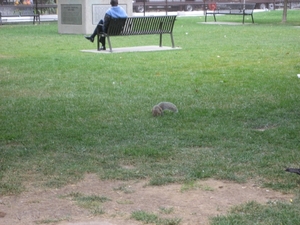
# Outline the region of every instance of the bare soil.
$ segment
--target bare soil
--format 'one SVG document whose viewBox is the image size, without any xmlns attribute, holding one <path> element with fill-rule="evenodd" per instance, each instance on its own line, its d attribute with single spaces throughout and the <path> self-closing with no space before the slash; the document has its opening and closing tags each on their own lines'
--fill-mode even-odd
<svg viewBox="0 0 300 225">
<path fill-rule="evenodd" d="M 144 224 L 131 218 L 131 213 L 135 211 L 140 210 L 155 214 L 162 218 L 166 217 L 171 218 L 181 218 L 180 225 L 204 225 L 209 224 L 209 218 L 214 216 L 226 214 L 231 207 L 237 205 L 251 201 L 255 201 L 259 203 L 264 204 L 270 201 L 289 201 L 293 196 L 265 189 L 250 183 L 244 184 L 240 184 L 224 181 L 210 179 L 198 182 L 194 185 L 190 187 L 186 187 L 180 184 L 174 184 L 163 186 L 148 186 L 146 181 L 102 181 L 94 174 L 87 174 L 81 182 L 58 189 L 45 189 L 37 188 L 32 185 L 29 186 L 27 191 L 18 196 L 4 196 L 0 197 L 0 225 L 24 225 L 48 224 L 69 225 L 139 225 Z M 104 214 L 96 216 L 87 209 L 78 206 L 78 204 L 71 198 L 61 196 L 67 196 L 72 193 L 81 193 L 85 195 L 93 195 L 104 196 L 110 199 L 102 204 Z M 173 209 L 168 213 L 163 213 L 161 209 Z"/>
</svg>

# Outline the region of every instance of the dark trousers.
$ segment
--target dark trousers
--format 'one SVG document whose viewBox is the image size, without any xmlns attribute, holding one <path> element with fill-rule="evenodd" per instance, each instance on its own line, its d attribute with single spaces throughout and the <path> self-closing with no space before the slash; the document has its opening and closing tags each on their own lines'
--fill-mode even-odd
<svg viewBox="0 0 300 225">
<path fill-rule="evenodd" d="M 95 37 L 98 33 L 99 30 L 99 33 L 103 33 L 104 31 L 104 21 L 101 19 L 95 29 L 92 35 L 91 36 L 92 38 L 96 38 Z M 101 34 L 100 41 L 103 47 L 104 45 L 105 47 L 105 36 L 102 36 Z"/>
</svg>

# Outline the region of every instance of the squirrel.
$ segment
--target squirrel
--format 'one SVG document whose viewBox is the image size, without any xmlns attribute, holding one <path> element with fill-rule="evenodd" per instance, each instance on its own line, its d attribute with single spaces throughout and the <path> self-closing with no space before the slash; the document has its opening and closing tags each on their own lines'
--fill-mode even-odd
<svg viewBox="0 0 300 225">
<path fill-rule="evenodd" d="M 163 115 L 163 111 L 165 110 L 169 110 L 174 112 L 177 113 L 178 111 L 177 107 L 172 103 L 170 102 L 160 102 L 159 104 L 155 105 L 152 109 L 152 115 L 154 116 L 158 116 Z"/>
</svg>

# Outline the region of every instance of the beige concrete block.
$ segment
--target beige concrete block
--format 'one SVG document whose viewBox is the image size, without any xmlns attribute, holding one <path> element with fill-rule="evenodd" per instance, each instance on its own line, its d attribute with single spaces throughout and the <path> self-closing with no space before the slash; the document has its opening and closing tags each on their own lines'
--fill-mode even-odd
<svg viewBox="0 0 300 225">
<path fill-rule="evenodd" d="M 99 20 L 104 18 L 106 10 L 110 8 L 110 0 L 58 0 L 58 33 L 65 34 L 91 34 L 95 28 Z M 119 5 L 124 8 L 128 15 L 128 16 L 132 16 L 132 0 L 119 0 Z"/>
</svg>

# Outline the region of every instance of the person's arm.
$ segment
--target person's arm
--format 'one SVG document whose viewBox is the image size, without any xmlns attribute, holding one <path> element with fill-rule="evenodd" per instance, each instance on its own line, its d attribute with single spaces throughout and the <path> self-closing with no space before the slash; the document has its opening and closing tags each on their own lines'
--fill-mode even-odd
<svg viewBox="0 0 300 225">
<path fill-rule="evenodd" d="M 107 31 L 111 18 L 111 16 L 107 14 L 105 14 L 104 21 L 104 32 L 107 33 Z"/>
</svg>

